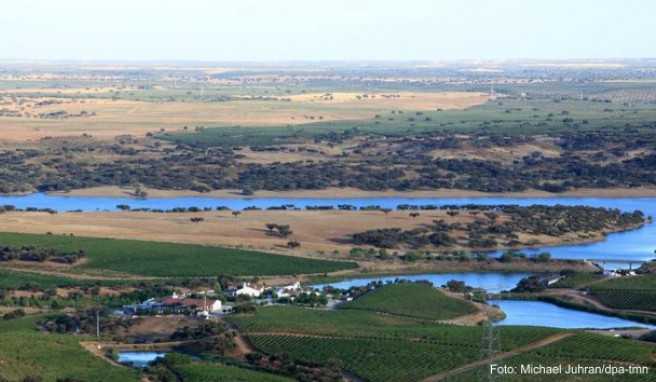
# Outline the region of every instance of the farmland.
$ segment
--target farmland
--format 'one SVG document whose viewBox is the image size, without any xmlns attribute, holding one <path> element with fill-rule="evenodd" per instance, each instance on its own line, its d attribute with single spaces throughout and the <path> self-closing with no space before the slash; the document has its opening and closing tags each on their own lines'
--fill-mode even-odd
<svg viewBox="0 0 656 382">
<path fill-rule="evenodd" d="M 294 380 L 284 377 L 255 371 L 228 365 L 212 363 L 191 362 L 180 366 L 175 365 L 171 368 L 186 382 L 220 382 L 224 381 L 245 382 L 291 382 Z"/>
<path fill-rule="evenodd" d="M 617 309 L 641 310 L 652 311 L 656 311 L 656 276 L 652 275 L 642 275 L 640 276 L 628 277 L 616 279 L 612 279 L 599 283 L 594 284 L 590 288 L 590 294 L 606 306 Z"/>
<path fill-rule="evenodd" d="M 602 274 L 592 273 L 574 273 L 567 275 L 552 286 L 554 288 L 579 288 L 591 283 L 605 279 Z"/>
<path fill-rule="evenodd" d="M 88 255 L 88 261 L 74 269 L 84 271 L 109 271 L 136 275 L 166 277 L 181 277 L 206 276 L 220 273 L 228 275 L 270 275 L 312 273 L 320 273 L 355 267 L 355 263 L 326 261 L 276 255 L 226 248 L 142 241 L 76 237 L 60 235 L 42 235 L 2 233 L 0 237 L 2 244 L 15 246 L 30 245 L 67 250 L 84 250 Z"/>
<path fill-rule="evenodd" d="M 363 69 L 367 80 L 343 68 L 324 68 L 318 73 L 265 69 L 245 72 L 237 70 L 215 73 L 213 68 L 193 68 L 202 82 L 189 81 L 177 70 L 164 75 L 155 68 L 141 68 L 152 78 L 147 87 L 133 71 L 110 68 L 118 80 L 80 77 L 66 70 L 35 82 L 28 69 L 12 68 L 15 74 L 0 82 L 0 124 L 5 142 L 1 154 L 7 156 L 0 173 L 0 192 L 65 191 L 104 187 L 143 187 L 164 191 L 208 193 L 213 191 L 242 190 L 247 196 L 258 191 L 319 191 L 333 188 L 383 192 L 454 190 L 501 193 L 534 191 L 559 193 L 581 189 L 654 188 L 653 159 L 655 95 L 643 72 L 623 67 L 616 72 L 636 77 L 637 81 L 617 81 L 614 72 L 560 69 L 576 80 L 533 83 L 523 76 L 551 77 L 555 73 L 545 69 L 519 70 L 507 67 L 505 82 L 496 74 L 478 75 L 452 83 L 443 79 L 460 71 L 454 68 L 424 70 L 404 67 L 388 78 L 375 68 Z"/>
<path fill-rule="evenodd" d="M 262 336 L 256 335 L 251 337 L 254 345 L 265 352 L 275 354 L 284 352 L 293 358 L 319 363 L 332 359 L 339 359 L 344 362 L 346 368 L 368 380 L 385 382 L 390 381 L 416 381 L 424 377 L 477 359 L 479 352 L 477 347 L 452 346 L 401 340 L 361 339 L 350 339 L 346 338 L 332 339 L 326 339 L 307 337 L 272 336 Z"/>
<path fill-rule="evenodd" d="M 192 89 L 192 98 L 168 87 L 144 92 L 144 97 L 129 94 L 134 90 L 108 89 L 94 93 L 81 88 L 72 88 L 65 92 L 46 88 L 22 89 L 5 89 L 0 92 L 0 101 L 3 106 L 0 115 L 0 128 L 7 134 L 4 138 L 16 141 L 40 138 L 88 134 L 101 139 L 110 139 L 123 134 L 141 136 L 161 130 L 179 130 L 184 126 L 232 126 L 259 127 L 295 125 L 318 121 L 368 120 L 378 113 L 393 107 L 406 110 L 445 109 L 464 108 L 485 102 L 488 97 L 482 93 L 464 92 L 414 92 L 394 93 L 395 97 L 390 100 L 381 93 L 363 98 L 363 93 L 334 92 L 331 100 L 323 99 L 320 94 L 254 96 L 246 95 L 217 95 L 194 99 L 193 95 L 198 96 L 198 89 Z"/>
<path fill-rule="evenodd" d="M 61 287 L 78 285 L 82 282 L 70 278 L 24 272 L 14 272 L 5 270 L 0 268 L 0 288 L 11 289 L 33 286 L 37 286 L 43 288 Z"/>
<path fill-rule="evenodd" d="M 395 285 L 387 286 L 368 293 L 356 300 L 343 305 L 342 309 L 350 309 L 371 311 L 430 320 L 446 320 L 476 312 L 476 308 L 469 303 L 455 298 L 446 296 L 429 284 L 417 283 L 401 283 Z"/>
<path fill-rule="evenodd" d="M 337 121 L 315 122 L 292 126 L 274 126 L 263 128 L 214 127 L 203 129 L 199 132 L 168 132 L 161 135 L 162 139 L 190 144 L 209 145 L 271 145 L 330 135 L 356 136 L 361 135 L 405 136 L 434 133 L 449 134 L 469 134 L 483 132 L 505 135 L 520 135 L 557 134 L 571 131 L 572 125 L 577 125 L 577 130 L 593 132 L 608 128 L 620 128 L 619 124 L 634 123 L 638 125 L 656 118 L 656 108 L 650 105 L 636 105 L 630 108 L 623 106 L 618 110 L 610 108 L 608 103 L 571 99 L 556 101 L 550 98 L 523 99 L 511 97 L 489 102 L 463 110 L 450 110 L 442 111 L 432 110 L 409 113 L 393 109 L 369 119 L 360 121 Z M 567 123 L 562 121 L 568 117 Z"/>
<path fill-rule="evenodd" d="M 612 338 L 585 333 L 581 333 L 540 349 L 510 358 L 499 363 L 515 367 L 519 370 L 520 365 L 533 365 L 556 366 L 562 365 L 564 369 L 569 365 L 595 366 L 612 365 L 626 368 L 630 365 L 648 366 L 652 370 L 655 364 L 654 355 L 656 348 L 652 345 L 636 343 L 628 340 Z M 582 380 L 596 382 L 621 380 L 632 381 L 653 381 L 654 377 L 651 371 L 646 373 L 630 375 L 627 370 L 622 376 L 613 376 L 602 373 L 588 376 L 562 373 L 557 379 L 564 381 L 577 381 Z M 554 375 L 545 374 L 528 375 L 502 376 L 503 380 L 514 381 L 554 381 Z M 479 377 L 489 375 L 489 368 L 487 367 L 447 378 L 448 381 L 470 381 Z"/>
<path fill-rule="evenodd" d="M 373 312 L 342 309 L 335 311 L 320 311 L 298 308 L 271 307 L 259 309 L 254 315 L 239 315 L 231 318 L 258 349 L 270 354 L 288 354 L 290 358 L 309 362 L 324 363 L 330 360 L 340 360 L 347 369 L 366 380 L 377 381 L 414 381 L 446 372 L 481 359 L 481 346 L 486 343 L 484 327 L 468 327 L 425 323 L 419 324 L 414 320 L 395 316 L 382 315 Z M 509 364 L 516 359 L 535 362 L 567 361 L 590 364 L 604 361 L 648 365 L 653 363 L 654 346 L 633 343 L 628 340 L 583 333 L 563 339 L 552 345 L 511 358 Z M 534 327 L 498 327 L 499 342 L 497 351 L 508 351 L 535 343 L 561 332 L 554 329 Z M 481 371 L 476 371 L 453 376 L 454 380 L 470 380 Z"/>
<path fill-rule="evenodd" d="M 377 381 L 412 381 L 478 359 L 483 332 L 482 327 L 462 327 L 446 325 L 433 325 L 419 324 L 412 320 L 381 315 L 372 312 L 345 310 L 334 312 L 317 312 L 305 309 L 275 308 L 259 309 L 255 317 L 237 316 L 233 319 L 259 349 L 270 354 L 286 353 L 295 358 L 310 362 L 323 362 L 330 359 L 341 359 L 347 368 L 368 380 Z M 503 347 L 513 347 L 533 341 L 554 332 L 548 329 L 514 328 L 503 328 L 501 336 L 504 340 Z"/>
</svg>

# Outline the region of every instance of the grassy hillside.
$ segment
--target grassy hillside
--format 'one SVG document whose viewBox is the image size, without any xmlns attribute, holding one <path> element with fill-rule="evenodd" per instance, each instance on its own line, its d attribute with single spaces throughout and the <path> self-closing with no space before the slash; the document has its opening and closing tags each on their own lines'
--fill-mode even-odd
<svg viewBox="0 0 656 382">
<path fill-rule="evenodd" d="M 261 252 L 206 246 L 143 241 L 80 237 L 8 233 L 0 233 L 0 244 L 12 246 L 32 245 L 59 249 L 65 251 L 84 250 L 89 260 L 78 269 L 107 270 L 138 275 L 168 277 L 191 277 L 221 274 L 232 275 L 272 275 L 314 273 L 321 273 L 357 267 L 355 263 L 317 260 L 269 254 Z"/>
<path fill-rule="evenodd" d="M 139 380 L 137 371 L 131 369 L 113 366 L 83 349 L 79 344 L 82 337 L 41 333 L 35 330 L 34 325 L 35 317 L 19 319 L 0 323 L 0 380 L 19 381 L 27 377 L 40 377 L 43 382 L 53 382 L 59 379 L 69 378 L 73 380 L 108 382 L 126 382 Z"/>
<path fill-rule="evenodd" d="M 421 283 L 401 283 L 382 287 L 342 306 L 343 309 L 352 309 L 365 310 L 385 313 L 416 318 L 435 320 L 445 320 L 474 313 L 478 310 L 471 304 L 455 298 L 449 297 L 429 284 Z"/>
</svg>

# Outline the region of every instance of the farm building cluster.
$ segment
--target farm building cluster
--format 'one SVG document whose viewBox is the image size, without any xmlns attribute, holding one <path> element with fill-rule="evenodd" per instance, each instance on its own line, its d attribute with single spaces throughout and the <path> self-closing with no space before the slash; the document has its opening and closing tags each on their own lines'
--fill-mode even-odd
<svg viewBox="0 0 656 382">
<path fill-rule="evenodd" d="M 295 283 L 279 287 L 265 287 L 247 283 L 243 283 L 237 286 L 228 288 L 222 293 L 209 289 L 197 291 L 181 290 L 174 291 L 171 295 L 159 298 L 153 297 L 140 303 L 123 306 L 119 313 L 123 315 L 137 316 L 142 315 L 185 315 L 207 317 L 225 315 L 233 312 L 235 304 L 245 301 L 261 304 L 284 303 L 292 302 L 300 296 L 314 295 L 319 297 L 319 292 L 310 287 L 302 287 L 299 281 Z"/>
</svg>

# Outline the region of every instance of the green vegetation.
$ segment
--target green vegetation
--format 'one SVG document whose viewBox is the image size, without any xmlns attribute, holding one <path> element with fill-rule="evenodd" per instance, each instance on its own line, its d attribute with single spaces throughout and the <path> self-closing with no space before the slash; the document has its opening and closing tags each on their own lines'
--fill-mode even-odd
<svg viewBox="0 0 656 382">
<path fill-rule="evenodd" d="M 605 278 L 604 274 L 598 273 L 593 273 L 577 272 L 565 275 L 561 280 L 550 286 L 550 288 L 573 288 L 577 289 L 585 286 L 590 283 L 596 282 Z"/>
<path fill-rule="evenodd" d="M 479 326 L 471 327 L 447 325 L 424 321 L 418 322 L 415 317 L 434 317 L 434 306 L 443 305 L 444 295 L 424 284 L 402 283 L 385 286 L 362 296 L 342 309 L 327 311 L 289 307 L 273 307 L 259 308 L 254 314 L 233 316 L 229 318 L 251 341 L 259 350 L 272 355 L 285 355 L 294 360 L 325 365 L 339 363 L 347 370 L 366 380 L 375 381 L 415 381 L 468 364 L 483 357 L 481 349 L 486 340 L 486 328 Z M 653 366 L 656 362 L 656 347 L 618 338 L 582 332 L 577 332 L 574 336 L 499 363 L 516 364 L 523 363 L 600 365 L 605 363 Z M 500 341 L 496 351 L 508 351 L 535 342 L 562 331 L 549 328 L 503 326 L 494 328 Z M 487 369 L 483 368 L 447 379 L 458 381 L 480 380 Z M 412 314 L 397 315 L 399 311 Z M 394 314 L 380 314 L 386 310 Z M 434 292 L 439 294 L 435 302 Z M 635 378 L 638 381 L 650 379 Z"/>
<path fill-rule="evenodd" d="M 32 286 L 36 286 L 40 288 L 65 287 L 80 285 L 85 282 L 70 278 L 27 272 L 10 271 L 8 270 L 0 269 L 0 289 L 15 289 L 28 288 Z"/>
<path fill-rule="evenodd" d="M 455 298 L 447 296 L 428 283 L 399 283 L 382 287 L 342 306 L 343 309 L 365 310 L 409 317 L 432 320 L 446 320 L 476 312 L 477 310 L 471 303 Z"/>
<path fill-rule="evenodd" d="M 629 365 L 649 367 L 649 373 L 641 375 L 595 375 L 587 376 L 562 374 L 557 376 L 551 375 L 506 375 L 501 377 L 503 381 L 529 381 L 548 382 L 556 380 L 561 381 L 589 381 L 593 382 L 618 381 L 654 381 L 653 369 L 656 365 L 656 347 L 650 345 L 629 340 L 587 333 L 581 333 L 536 350 L 498 362 L 499 365 L 506 365 L 515 367 L 519 370 L 520 365 L 535 365 L 554 366 L 563 365 L 564 369 L 568 365 L 596 366 L 611 365 L 628 367 Z M 490 373 L 488 366 L 447 379 L 448 381 L 461 382 L 476 380 L 480 376 L 486 376 Z"/>
<path fill-rule="evenodd" d="M 297 359 L 309 362 L 324 363 L 328 360 L 337 359 L 343 361 L 346 368 L 369 381 L 391 382 L 416 381 L 437 372 L 443 371 L 476 360 L 480 352 L 477 346 L 464 346 L 405 340 L 333 338 L 329 339 L 306 337 L 278 336 L 268 336 L 256 335 L 250 337 L 255 346 L 267 353 L 272 354 L 286 353 L 293 359 Z"/>
<path fill-rule="evenodd" d="M 617 309 L 640 310 L 656 311 L 656 275 L 649 274 L 629 277 L 614 278 L 590 286 L 590 294 L 606 306 Z"/>
<path fill-rule="evenodd" d="M 238 382 L 290 382 L 294 380 L 288 378 L 271 374 L 237 367 L 223 364 L 199 362 L 193 362 L 173 367 L 176 373 L 181 376 L 183 381 L 188 382 L 221 382 L 225 381 Z"/>
<path fill-rule="evenodd" d="M 79 343 L 85 337 L 39 333 L 34 326 L 37 317 L 28 317 L 22 319 L 0 322 L 0 359 L 2 363 L 0 367 L 0 380 L 4 378 L 10 381 L 18 381 L 28 377 L 40 377 L 45 382 L 53 382 L 59 379 L 63 380 L 67 378 L 73 380 L 118 382 L 139 381 L 138 372 L 130 369 L 113 366 L 82 348 Z"/>
<path fill-rule="evenodd" d="M 640 124 L 645 121 L 656 119 L 656 109 L 649 105 L 634 105 L 629 108 L 591 100 L 566 99 L 566 100 L 508 98 L 462 110 L 432 111 L 424 111 L 418 115 L 412 112 L 398 113 L 395 109 L 370 120 L 356 121 L 326 121 L 293 126 L 263 127 L 219 127 L 205 128 L 198 132 L 166 133 L 157 136 L 159 138 L 185 144 L 213 146 L 256 145 L 271 145 L 288 143 L 305 139 L 323 138 L 332 135 L 347 137 L 369 135 L 402 136 L 432 133 L 474 133 L 485 131 L 508 135 L 556 134 L 569 131 L 574 127 L 583 131 L 595 131 L 610 126 L 622 128 L 628 123 Z"/>
<path fill-rule="evenodd" d="M 261 350 L 269 354 L 287 353 L 292 359 L 323 364 L 336 360 L 340 361 L 347 369 L 368 380 L 377 381 L 412 381 L 478 359 L 484 331 L 483 326 L 469 327 L 419 322 L 411 318 L 386 315 L 364 310 L 343 309 L 327 311 L 290 307 L 267 307 L 258 309 L 254 315 L 234 315 L 228 319 L 238 326 L 253 342 Z M 502 349 L 509 350 L 535 341 L 559 331 L 554 329 L 525 327 L 499 327 Z"/>
<path fill-rule="evenodd" d="M 274 306 L 257 309 L 256 314 L 231 316 L 227 319 L 238 326 L 244 333 L 292 333 L 324 336 L 328 337 L 367 338 L 383 338 L 387 339 L 402 338 L 422 338 L 433 341 L 468 346 L 479 343 L 484 332 L 484 327 L 471 327 L 421 322 L 404 317 L 384 315 L 368 311 L 341 309 L 332 311 L 300 308 L 291 306 L 283 307 Z M 501 348 L 511 349 L 534 341 L 559 331 L 559 329 L 528 327 L 498 327 L 501 334 Z"/>
<path fill-rule="evenodd" d="M 85 250 L 89 262 L 74 268 L 93 270 L 105 270 L 138 275 L 168 277 L 185 277 L 206 276 L 214 274 L 237 275 L 272 275 L 328 272 L 356 267 L 356 263 L 346 262 L 337 262 L 269 254 L 251 251 L 205 246 L 131 240 L 124 240 L 56 235 L 45 235 L 6 233 L 0 233 L 0 242 L 4 245 L 29 245 L 67 250 Z"/>
</svg>

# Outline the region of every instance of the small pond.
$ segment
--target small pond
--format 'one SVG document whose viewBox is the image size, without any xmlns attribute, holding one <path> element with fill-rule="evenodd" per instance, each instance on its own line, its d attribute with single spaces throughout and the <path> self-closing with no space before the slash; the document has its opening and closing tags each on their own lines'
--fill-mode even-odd
<svg viewBox="0 0 656 382">
<path fill-rule="evenodd" d="M 164 352 L 150 352 L 128 351 L 120 351 L 118 354 L 118 362 L 123 364 L 127 364 L 133 366 L 133 367 L 144 368 L 157 359 L 165 357 L 166 353 Z"/>
</svg>

